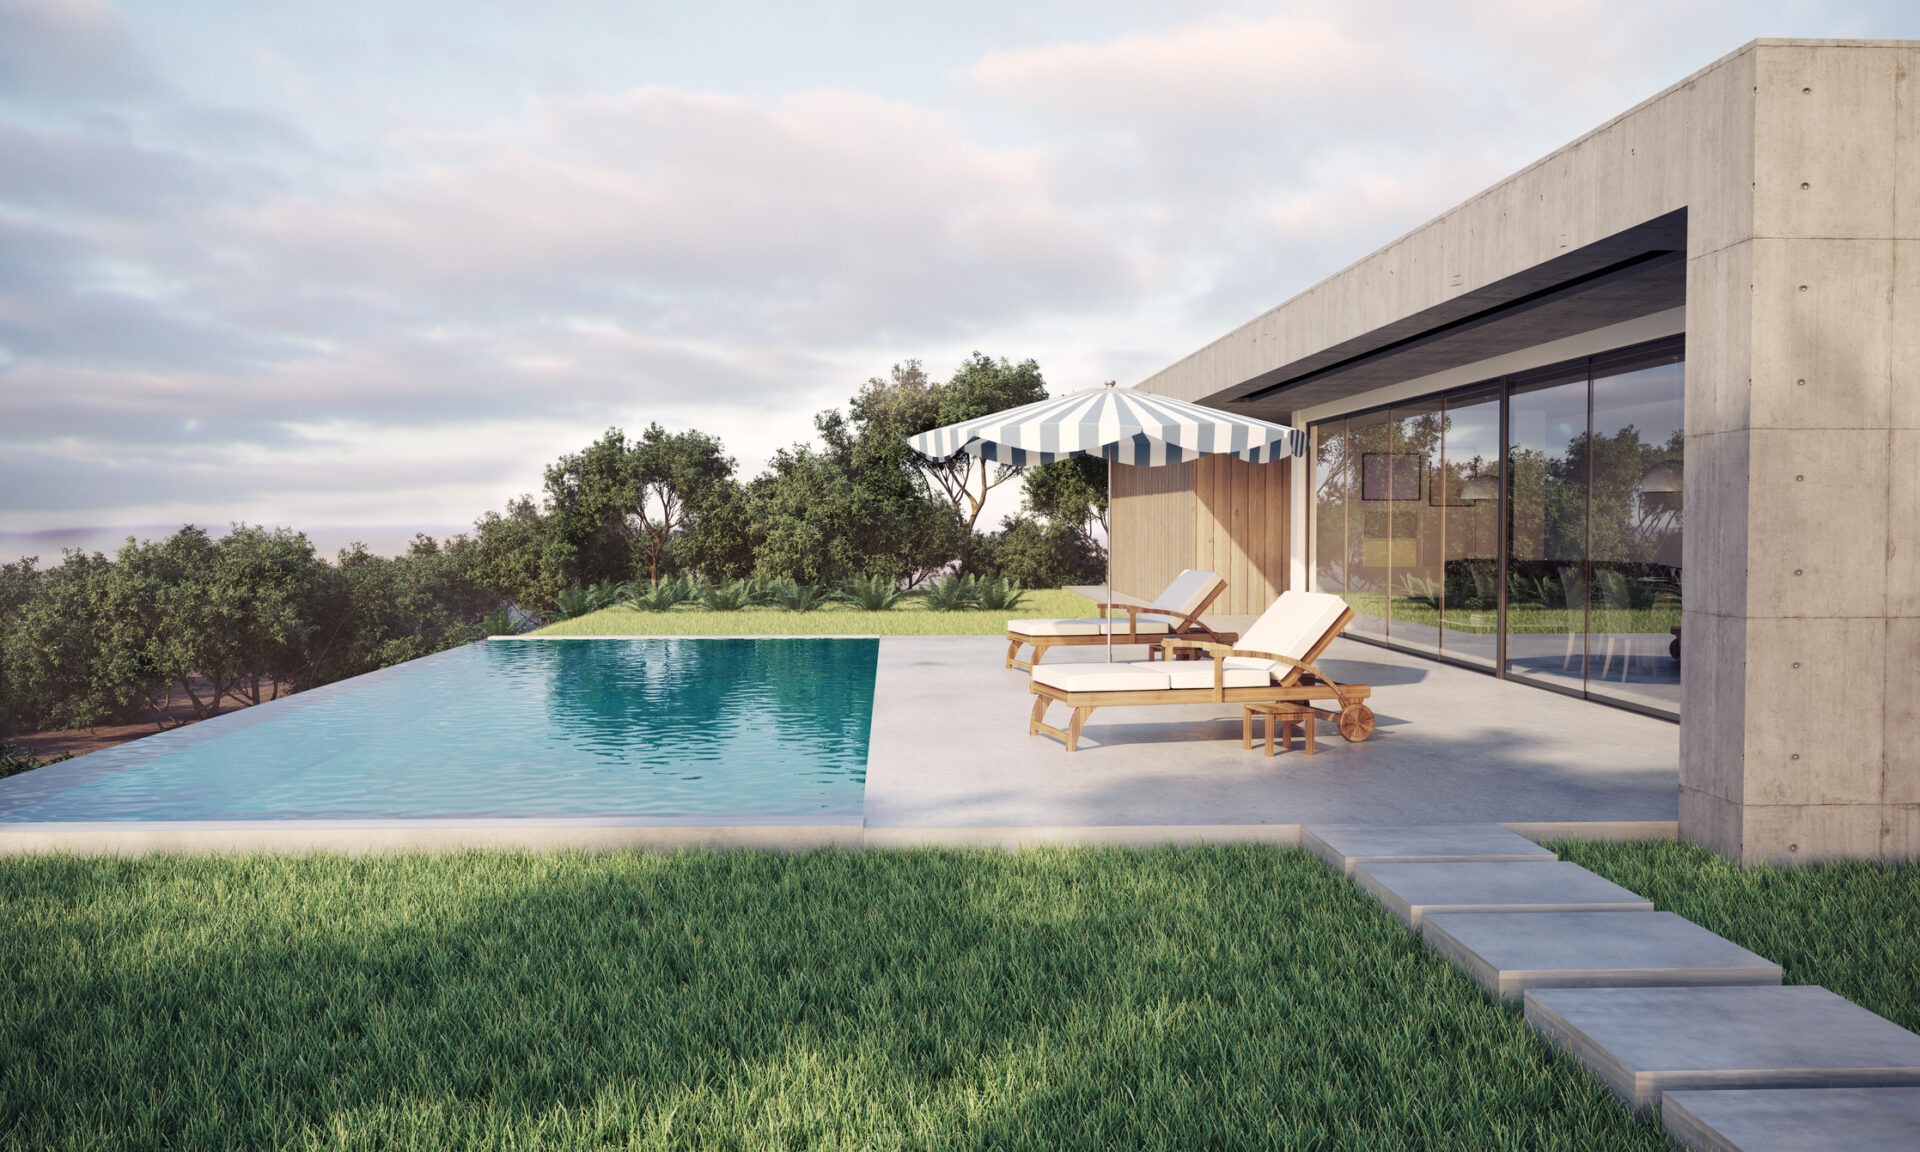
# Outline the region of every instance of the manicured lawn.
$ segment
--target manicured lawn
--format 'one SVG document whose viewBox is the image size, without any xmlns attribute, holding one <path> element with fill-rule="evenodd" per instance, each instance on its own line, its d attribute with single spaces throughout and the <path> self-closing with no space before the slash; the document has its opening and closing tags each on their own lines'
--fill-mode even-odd
<svg viewBox="0 0 1920 1152">
<path fill-rule="evenodd" d="M 868 612 L 837 604 L 802 614 L 775 608 L 755 608 L 717 613 L 686 604 L 666 612 L 647 612 L 625 607 L 610 608 L 553 624 L 537 631 L 535 635 L 809 635 L 837 634 L 876 635 L 1004 635 L 1007 619 L 1094 616 L 1094 603 L 1075 593 L 1055 589 L 1029 592 L 1019 607 L 1010 611 L 932 612 L 916 601 L 908 601 L 886 612 Z"/>
<path fill-rule="evenodd" d="M 552 855 L 79 859 L 44 857 L 0 861 L 0 1145 L 13 1148 L 1051 1148 L 1661 1149 L 1666 1142 L 1531 1037 L 1515 1010 L 1498 1007 L 1343 880 L 1298 851 L 1248 846 L 1208 849 Z"/>
<path fill-rule="evenodd" d="M 1663 910 L 1675 912 L 1783 966 L 1786 983 L 1821 985 L 1911 1030 L 1920 1030 L 1920 865 L 1891 866 L 1854 862 L 1788 868 L 1740 867 L 1696 846 L 1674 840 L 1623 844 L 1565 843 L 1551 845 L 1560 855 L 1639 893 Z"/>
</svg>

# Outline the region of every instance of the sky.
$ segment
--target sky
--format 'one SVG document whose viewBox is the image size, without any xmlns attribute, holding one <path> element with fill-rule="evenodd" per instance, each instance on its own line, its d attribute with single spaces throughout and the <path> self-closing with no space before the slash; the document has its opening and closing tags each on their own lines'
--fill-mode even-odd
<svg viewBox="0 0 1920 1152">
<path fill-rule="evenodd" d="M 1054 393 L 1146 376 L 1757 36 L 1920 38 L 1920 6 L 1909 0 L 1479 0 L 1147 4 L 1131 0 L 1030 0 L 1021 4 L 739 3 L 281 0 L 258 6 L 206 0 L 0 0 L 0 560 L 165 534 L 187 521 L 219 529 L 234 521 L 301 528 L 327 553 L 353 540 L 395 552 L 418 530 L 444 536 L 540 485 L 544 466 L 613 428 L 698 428 L 719 437 L 750 478 L 780 446 L 811 437 L 811 416 L 910 358 L 944 378 L 971 352 L 1038 361 Z"/>
</svg>

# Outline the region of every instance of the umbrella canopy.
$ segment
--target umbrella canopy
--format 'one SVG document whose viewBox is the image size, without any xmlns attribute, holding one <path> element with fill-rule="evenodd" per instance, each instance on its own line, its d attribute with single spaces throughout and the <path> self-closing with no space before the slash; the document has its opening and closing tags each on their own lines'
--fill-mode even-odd
<svg viewBox="0 0 1920 1152">
<path fill-rule="evenodd" d="M 1307 453 L 1307 436 L 1292 428 L 1166 397 L 1109 387 L 1089 389 L 938 428 L 909 438 L 909 446 L 928 459 L 943 460 L 965 451 L 983 461 L 1018 466 L 1048 463 L 1067 456 L 1085 454 L 1132 466 L 1157 466 L 1182 463 L 1209 454 L 1230 454 L 1248 462 L 1263 463 Z"/>
</svg>

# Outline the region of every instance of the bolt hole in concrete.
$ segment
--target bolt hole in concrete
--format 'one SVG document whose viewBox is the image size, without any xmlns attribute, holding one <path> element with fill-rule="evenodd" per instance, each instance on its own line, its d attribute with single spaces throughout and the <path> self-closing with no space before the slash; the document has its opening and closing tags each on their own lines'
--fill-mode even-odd
<svg viewBox="0 0 1920 1152">
<path fill-rule="evenodd" d="M 1802 182 L 1800 186 L 1801 190 L 1810 190 L 1810 182 Z"/>
</svg>

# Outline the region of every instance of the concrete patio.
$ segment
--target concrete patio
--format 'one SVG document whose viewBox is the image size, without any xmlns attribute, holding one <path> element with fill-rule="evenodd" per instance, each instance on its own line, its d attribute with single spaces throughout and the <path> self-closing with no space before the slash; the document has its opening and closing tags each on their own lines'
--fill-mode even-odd
<svg viewBox="0 0 1920 1152">
<path fill-rule="evenodd" d="M 1658 824 L 1677 819 L 1678 726 L 1353 641 L 1337 641 L 1320 663 L 1335 679 L 1374 685 L 1375 734 L 1364 744 L 1348 744 L 1323 723 L 1315 757 L 1296 750 L 1271 757 L 1241 747 L 1241 713 L 1238 705 L 1103 709 L 1092 715 L 1076 753 L 1026 731 L 1031 698 L 1025 673 L 1001 667 L 1005 644 L 998 638 L 886 637 L 881 642 L 865 804 L 866 837 L 873 843 L 937 840 L 1129 840 L 1129 828 L 1150 839 L 1243 835 L 1292 841 L 1302 823 L 1418 824 L 1496 822 L 1517 825 L 1620 825 L 1619 833 L 1659 834 Z M 1050 651 L 1048 662 L 1104 660 L 1104 649 L 1082 648 Z M 1117 658 L 1145 658 L 1137 648 L 1118 652 Z"/>
</svg>

